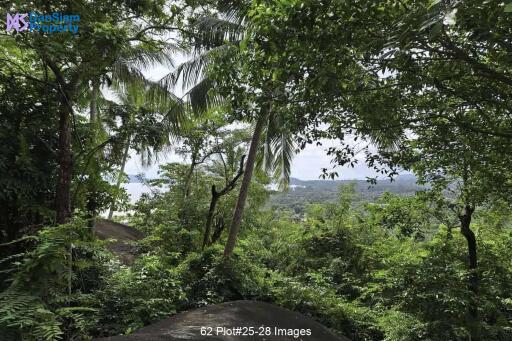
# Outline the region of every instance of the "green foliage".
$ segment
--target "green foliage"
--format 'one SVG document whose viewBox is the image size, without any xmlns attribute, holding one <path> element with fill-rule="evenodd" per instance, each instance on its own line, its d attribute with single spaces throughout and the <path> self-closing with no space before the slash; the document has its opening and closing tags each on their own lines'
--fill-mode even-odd
<svg viewBox="0 0 512 341">
<path fill-rule="evenodd" d="M 155 206 L 161 213 L 147 216 L 149 237 L 140 244 L 146 252 L 132 267 L 119 266 L 103 256 L 80 222 L 44 230 L 38 235 L 36 246 L 17 263 L 10 288 L 2 294 L 2 317 L 0 327 L 3 333 L 16 338 L 57 340 L 71 337 L 105 336 L 126 333 L 186 309 L 238 299 L 254 299 L 272 302 L 312 317 L 332 329 L 355 340 L 463 340 L 471 333 L 466 310 L 472 295 L 465 284 L 468 276 L 464 238 L 450 227 L 436 225 L 424 197 L 400 197 L 385 193 L 378 201 L 379 205 L 353 206 L 350 199 L 354 196 L 353 187 L 341 190 L 338 204 L 318 204 L 307 207 L 303 222 L 281 212 L 266 211 L 250 213 L 233 258 L 223 258 L 221 244 L 215 244 L 201 252 L 187 248 L 191 240 L 176 238 L 176 231 L 166 230 L 171 226 L 180 227 L 179 211 L 165 215 L 174 209 Z M 496 207 L 484 211 L 474 219 L 480 251 L 481 283 L 478 301 L 481 335 L 487 340 L 506 340 L 510 338 L 512 265 L 507 256 L 512 240 L 509 220 Z M 68 294 L 69 248 L 70 240 L 74 244 L 72 272 L 72 295 Z M 419 226 L 428 233 L 422 238 L 402 232 Z M 180 182 L 171 190 L 181 197 Z M 159 202 L 161 194 L 151 198 Z M 139 204 L 136 209 L 149 209 Z M 191 195 L 197 190 L 193 185 Z"/>
<path fill-rule="evenodd" d="M 268 203 L 269 206 L 276 209 L 293 211 L 299 219 L 303 214 L 306 206 L 317 203 L 334 202 L 338 200 L 340 186 L 354 183 L 356 192 L 352 200 L 355 206 L 368 202 L 373 202 L 385 192 L 394 193 L 403 196 L 413 196 L 415 192 L 424 189 L 416 183 L 416 177 L 405 175 L 400 175 L 392 182 L 385 180 L 379 181 L 375 184 L 371 185 L 365 180 L 337 180 L 333 181 L 311 180 L 301 180 L 294 178 L 290 179 L 292 187 L 290 191 L 278 192 L 273 192 Z"/>
<path fill-rule="evenodd" d="M 91 232 L 83 220 L 77 219 L 68 224 L 42 229 L 35 238 L 36 244 L 17 261 L 10 262 L 11 274 L 8 280 L 10 287 L 0 294 L 2 317 L 0 321 L 0 333 L 13 339 L 34 340 L 86 339 L 90 331 L 95 327 L 97 310 L 91 302 L 91 294 L 98 286 L 97 280 L 100 275 L 108 272 L 106 252 L 92 238 Z"/>
<path fill-rule="evenodd" d="M 395 234 L 399 237 L 413 237 L 417 239 L 424 239 L 432 227 L 432 223 L 434 215 L 427 202 L 418 197 L 402 197 L 388 193 L 384 193 L 374 204 L 366 204 L 365 208 L 368 215 L 365 219 L 371 226 L 378 226 L 387 230 L 391 233 Z"/>
<path fill-rule="evenodd" d="M 438 219 L 454 213 L 441 211 L 424 196 L 414 197 L 401 197 L 386 193 L 374 203 L 358 208 L 344 205 L 350 196 L 350 190 L 345 189 L 340 196 L 340 204 L 311 205 L 307 209 L 303 221 L 297 222 L 282 214 L 276 218 L 274 213 L 268 212 L 261 217 L 262 225 L 252 231 L 241 243 L 243 250 L 265 268 L 267 299 L 315 318 L 355 340 L 381 339 L 392 340 L 462 340 L 468 337 L 471 327 L 466 310 L 472 299 L 466 283 L 469 275 L 466 264 L 465 239 L 458 232 L 439 224 Z M 511 323 L 509 305 L 510 290 L 508 286 L 512 268 L 504 250 L 510 242 L 510 227 L 508 219 L 490 209 L 475 223 L 480 247 L 481 285 L 479 296 L 482 335 L 488 340 L 508 340 Z M 402 233 L 406 231 L 423 231 L 421 239 L 416 233 Z"/>
<path fill-rule="evenodd" d="M 155 256 L 147 255 L 137 260 L 132 268 L 123 267 L 106 279 L 102 289 L 95 293 L 95 300 L 97 300 L 99 319 L 95 331 L 101 335 L 114 335 L 122 333 L 129 333 L 156 320 L 167 317 L 176 313 L 186 297 L 182 287 L 182 283 L 178 273 L 160 258 Z"/>
<path fill-rule="evenodd" d="M 36 296 L 28 296 L 25 292 L 10 289 L 0 294 L 0 301 L 2 305 L 0 309 L 0 313 L 2 317 L 0 320 L 0 331 L 6 340 L 17 340 L 21 338 L 28 340 L 58 340 L 62 339 L 63 331 L 61 330 L 62 324 L 57 315 L 51 311 L 47 310 L 45 304 Z"/>
<path fill-rule="evenodd" d="M 223 188 L 236 170 L 240 162 L 236 155 L 231 155 L 223 149 L 218 149 L 215 154 L 223 153 L 224 157 L 221 161 L 211 156 L 215 162 L 197 165 L 193 168 L 182 164 L 173 163 L 160 166 L 160 178 L 149 181 L 148 185 L 153 188 L 152 194 L 143 196 L 135 205 L 135 213 L 129 218 L 131 224 L 152 235 L 145 242 L 149 248 L 156 249 L 173 257 L 178 253 L 182 258 L 189 252 L 195 252 L 201 248 L 207 215 L 211 199 L 211 186 L 215 184 L 217 188 Z M 237 194 L 234 190 L 221 197 L 214 215 L 216 229 L 219 241 L 227 231 L 227 225 L 230 221 Z M 251 183 L 250 192 L 250 201 L 246 210 L 246 225 L 250 226 L 258 211 L 264 204 L 267 197 L 267 193 L 262 183 Z M 267 181 L 263 177 L 262 182 Z"/>
<path fill-rule="evenodd" d="M 381 333 L 376 327 L 376 315 L 369 309 L 355 302 L 351 302 L 336 294 L 334 290 L 329 287 L 329 281 L 321 275 L 313 273 L 309 273 L 302 278 L 285 277 L 276 273 L 269 278 L 267 285 L 269 288 L 268 299 L 277 304 L 299 312 L 307 316 L 310 316 L 318 320 L 323 324 L 343 334 L 356 340 L 375 339 L 380 339 Z"/>
<path fill-rule="evenodd" d="M 8 69 L 0 68 L 0 175 L 0 216 L 0 242 L 7 242 L 17 238 L 21 229 L 31 229 L 42 222 L 47 223 L 53 219 L 52 203 L 53 197 L 47 193 L 49 188 L 53 188 L 55 184 L 56 171 L 55 154 L 56 141 L 54 131 L 55 120 L 47 118 L 47 110 L 55 110 L 55 105 L 44 96 L 45 92 L 44 87 L 38 84 L 27 83 L 20 77 L 16 77 Z M 7 46 L 1 46 L 1 50 L 7 50 Z"/>
<path fill-rule="evenodd" d="M 189 306 L 200 306 L 234 300 L 245 299 L 255 299 L 261 297 L 263 284 L 263 279 L 262 270 L 248 258 L 244 254 L 236 255 L 228 259 L 222 256 L 222 247 L 218 245 L 214 245 L 200 254 L 191 253 L 178 267 L 183 283 L 186 283 L 185 289 L 187 296 Z"/>
<path fill-rule="evenodd" d="M 388 310 L 386 314 L 380 317 L 377 324 L 385 336 L 384 340 L 389 341 L 424 340 L 426 336 L 426 332 L 425 329 L 427 325 L 418 320 L 412 315 L 399 311 Z"/>
<path fill-rule="evenodd" d="M 79 34 L 2 34 L 0 43 L 0 338 L 8 340 L 86 340 L 93 337 L 125 334 L 186 309 L 238 299 L 265 300 L 308 315 L 353 340 L 466 340 L 476 338 L 499 341 L 512 340 L 512 220 L 509 213 L 512 188 L 510 151 L 512 147 L 510 24 L 511 5 L 500 1 L 387 1 L 184 1 L 180 2 L 107 0 L 50 2 L 39 0 L 18 4 L 9 12 L 71 12 L 81 14 Z M 91 233 L 90 222 L 77 218 L 50 228 L 56 208 L 65 222 L 69 208 L 93 218 L 106 207 L 127 208 L 127 198 L 120 186 L 131 150 L 137 152 L 146 166 L 177 139 L 182 143 L 176 152 L 191 162 L 162 165 L 158 178 L 146 182 L 153 192 L 141 198 L 126 219 L 148 236 L 137 244 L 142 254 L 132 266 L 122 266 Z M 393 178 L 400 167 L 413 171 L 425 188 L 408 179 L 405 185 L 376 183 L 371 191 L 363 181 L 337 189 L 337 183 L 308 182 L 287 194 L 276 195 L 266 207 L 270 178 L 287 187 L 293 155 L 300 149 L 328 138 L 340 142 L 326 150 L 336 164 L 354 166 L 361 151 L 368 166 Z M 241 225 L 234 254 L 226 259 L 221 251 L 239 192 L 248 194 Z M 251 137 L 250 130 L 231 126 L 258 122 L 253 137 L 257 146 L 248 157 L 258 168 L 252 181 L 230 185 Z M 173 70 L 157 84 L 146 79 L 142 72 L 159 65 Z M 189 49 L 194 51 L 191 60 L 174 67 L 173 53 Z M 109 101 L 101 92 L 106 86 L 117 91 L 118 98 Z M 184 93 L 181 99 L 170 93 L 181 81 Z M 212 191 L 230 188 L 212 205 Z M 336 177 L 336 170 L 323 169 L 324 176 Z M 475 252 L 467 270 L 469 244 Z M 206 229 L 206 217 L 212 217 L 212 232 Z"/>
</svg>

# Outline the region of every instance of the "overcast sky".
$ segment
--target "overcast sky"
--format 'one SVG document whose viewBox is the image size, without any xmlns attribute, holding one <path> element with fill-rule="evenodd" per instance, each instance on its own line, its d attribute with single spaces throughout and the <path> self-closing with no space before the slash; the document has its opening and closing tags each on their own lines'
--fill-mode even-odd
<svg viewBox="0 0 512 341">
<path fill-rule="evenodd" d="M 336 141 L 323 141 L 323 146 L 310 145 L 294 158 L 292 165 L 292 172 L 291 176 L 297 178 L 304 180 L 313 180 L 318 179 L 322 172 L 322 168 L 332 168 L 331 160 L 330 156 L 327 156 L 325 150 L 330 146 L 336 146 Z M 126 166 L 125 172 L 128 174 L 135 174 L 144 173 L 149 179 L 157 176 L 158 166 L 169 162 L 185 162 L 182 158 L 172 153 L 163 157 L 156 163 L 152 166 L 144 169 L 141 165 L 140 158 L 135 153 L 131 153 L 131 157 Z M 366 179 L 366 177 L 372 177 L 376 176 L 375 172 L 367 167 L 363 162 L 359 162 L 354 168 L 346 167 L 337 169 L 339 175 L 339 179 Z M 162 66 L 143 71 L 146 77 L 156 81 L 160 79 L 170 70 Z M 177 58 L 176 62 L 179 63 L 185 60 L 183 56 L 182 58 Z"/>
<path fill-rule="evenodd" d="M 336 145 L 332 142 L 319 147 L 312 145 L 309 146 L 294 158 L 292 165 L 292 172 L 291 176 L 297 178 L 304 180 L 313 180 L 318 179 L 322 172 L 322 168 L 332 168 L 330 156 L 327 156 L 325 149 L 329 146 Z M 142 168 L 139 157 L 133 153 L 129 161 L 126 166 L 125 172 L 132 175 L 136 174 L 143 173 L 149 178 L 157 177 L 158 165 L 170 162 L 184 162 L 183 158 L 171 152 L 170 154 L 163 157 L 156 163 L 152 166 L 148 168 Z M 361 160 L 354 168 L 346 167 L 338 168 L 339 179 L 365 179 L 369 177 L 377 176 L 375 172 L 367 167 Z"/>
</svg>

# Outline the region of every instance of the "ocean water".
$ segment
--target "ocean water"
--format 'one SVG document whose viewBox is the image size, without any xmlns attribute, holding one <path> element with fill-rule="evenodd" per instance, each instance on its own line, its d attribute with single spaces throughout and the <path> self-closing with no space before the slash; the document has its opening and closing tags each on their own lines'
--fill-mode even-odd
<svg viewBox="0 0 512 341">
<path fill-rule="evenodd" d="M 127 183 L 123 185 L 123 186 L 127 192 L 130 196 L 130 201 L 132 204 L 136 202 L 141 196 L 142 194 L 146 193 L 150 193 L 151 191 L 148 187 L 142 183 Z"/>
<path fill-rule="evenodd" d="M 140 198 L 142 194 L 151 192 L 151 190 L 145 185 L 141 183 L 127 183 L 122 185 L 130 196 L 130 203 L 133 204 Z M 129 223 L 125 219 L 121 219 L 133 213 L 132 209 L 127 211 L 114 211 L 114 217 L 117 217 L 117 219 L 124 223 Z M 106 210 L 102 212 L 99 214 L 104 218 L 108 218 L 108 210 Z"/>
</svg>

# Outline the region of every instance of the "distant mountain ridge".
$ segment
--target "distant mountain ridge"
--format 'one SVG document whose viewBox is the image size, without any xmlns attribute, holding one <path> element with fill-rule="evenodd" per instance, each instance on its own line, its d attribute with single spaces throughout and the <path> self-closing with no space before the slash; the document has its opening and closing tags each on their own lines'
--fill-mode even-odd
<svg viewBox="0 0 512 341">
<path fill-rule="evenodd" d="M 326 180 L 322 179 L 308 180 L 304 180 L 297 178 L 292 177 L 290 180 L 290 185 L 301 186 L 307 186 L 327 184 L 331 187 L 333 183 L 343 185 L 341 184 L 356 183 L 364 183 L 368 184 L 368 181 L 364 179 L 344 179 Z M 416 183 L 417 179 L 413 174 L 401 174 L 394 179 L 393 183 L 399 182 Z M 383 180 L 378 180 L 378 184 L 387 183 L 391 183 L 389 179 L 381 179 Z"/>
<path fill-rule="evenodd" d="M 415 176 L 411 174 L 401 174 L 392 182 L 387 179 L 378 180 L 376 185 L 372 185 L 366 180 L 361 179 L 347 180 L 303 180 L 296 178 L 291 178 L 289 189 L 284 192 L 272 191 L 267 205 L 279 209 L 291 210 L 299 214 L 303 213 L 304 209 L 307 205 L 315 203 L 334 202 L 338 200 L 341 186 L 355 183 L 355 189 L 354 202 L 371 201 L 375 201 L 383 192 L 389 192 L 401 195 L 414 195 L 416 191 L 426 188 L 417 184 L 417 180 Z M 129 183 L 134 184 L 141 184 L 140 186 L 134 185 L 130 187 L 131 193 L 129 194 L 139 193 L 136 197 L 140 197 L 140 189 L 144 187 L 140 178 L 136 175 L 128 175 Z M 135 191 L 133 186 L 140 188 Z"/>
<path fill-rule="evenodd" d="M 351 180 L 347 179 L 339 180 L 338 179 L 334 180 L 325 180 L 321 179 L 309 180 L 304 180 L 292 177 L 290 180 L 290 185 L 301 186 L 310 186 L 316 184 L 327 184 L 331 187 L 333 183 L 336 184 L 345 184 L 354 182 L 358 182 L 367 183 L 367 181 L 362 179 L 355 179 Z M 416 182 L 416 177 L 411 174 L 403 174 L 398 176 L 396 181 L 411 181 Z M 128 174 L 128 183 L 142 183 L 138 175 Z M 389 180 L 381 180 L 378 182 L 389 182 Z"/>
</svg>

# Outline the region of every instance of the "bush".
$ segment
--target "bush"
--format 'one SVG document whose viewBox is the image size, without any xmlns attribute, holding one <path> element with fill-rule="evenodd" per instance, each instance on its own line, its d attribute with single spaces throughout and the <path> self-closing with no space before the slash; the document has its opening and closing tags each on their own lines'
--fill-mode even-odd
<svg viewBox="0 0 512 341">
<path fill-rule="evenodd" d="M 317 281 L 311 281 L 309 284 L 295 278 L 284 277 L 278 273 L 273 273 L 269 279 L 267 284 L 268 292 L 268 300 L 276 304 L 311 317 L 323 324 L 354 340 L 382 339 L 382 334 L 376 326 L 376 314 L 369 309 L 355 302 L 350 302 L 337 295 L 327 282 Z"/>
<path fill-rule="evenodd" d="M 67 224 L 54 227 L 43 228 L 38 234 L 31 238 L 36 241 L 32 249 L 25 252 L 20 260 L 10 263 L 10 287 L 0 294 L 0 335 L 6 340 L 59 340 L 63 339 L 86 340 L 96 321 L 96 311 L 91 294 L 97 287 L 100 274 L 107 273 L 108 256 L 94 239 L 85 221 L 80 219 L 76 219 Z"/>
<path fill-rule="evenodd" d="M 99 313 L 100 314 L 98 335 L 114 335 L 122 333 L 129 333 L 152 322 L 175 314 L 184 303 L 185 297 L 178 274 L 173 270 L 157 256 L 147 255 L 136 261 L 132 268 L 123 267 L 106 280 L 105 287 L 96 294 L 96 299 L 100 306 Z"/>
<path fill-rule="evenodd" d="M 242 254 L 236 254 L 228 260 L 222 256 L 223 248 L 219 245 L 215 245 L 205 250 L 203 253 L 192 253 L 187 258 L 178 268 L 182 282 L 186 284 L 185 289 L 189 301 L 188 306 L 192 307 L 218 303 L 226 301 L 245 299 L 254 299 L 261 296 L 263 284 L 263 271 L 255 265 L 246 257 Z"/>
</svg>

